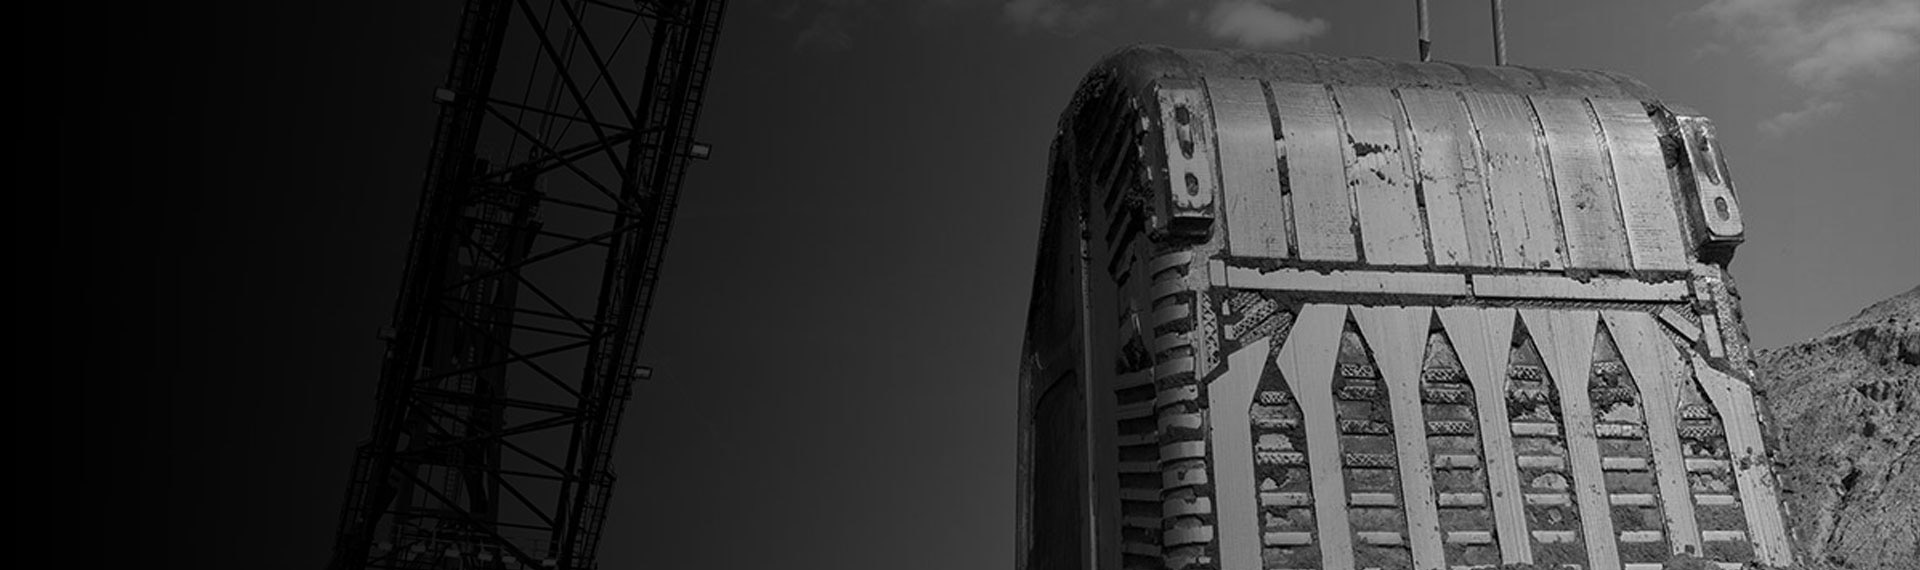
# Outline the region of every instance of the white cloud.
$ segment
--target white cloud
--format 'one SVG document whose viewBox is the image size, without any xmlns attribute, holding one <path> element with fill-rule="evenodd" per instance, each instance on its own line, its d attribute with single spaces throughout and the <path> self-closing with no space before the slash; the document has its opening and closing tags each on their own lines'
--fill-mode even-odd
<svg viewBox="0 0 1920 570">
<path fill-rule="evenodd" d="M 1816 98 L 1807 101 L 1800 109 L 1779 114 L 1760 123 L 1759 127 L 1762 132 L 1771 136 L 1781 136 L 1839 112 L 1844 107 L 1839 101 Z"/>
<path fill-rule="evenodd" d="M 803 18 L 808 23 L 795 36 L 793 47 L 797 50 L 809 50 L 825 52 L 836 52 L 850 49 L 854 43 L 853 32 L 866 12 L 867 0 L 792 0 L 783 7 L 775 9 L 772 14 L 776 19 L 785 20 Z"/>
<path fill-rule="evenodd" d="M 1063 35 L 1073 35 L 1085 30 L 1108 16 L 1107 9 L 1100 4 L 1091 2 L 1076 5 L 1065 0 L 1011 0 L 1002 7 L 1004 16 L 1022 30 L 1039 29 Z"/>
<path fill-rule="evenodd" d="M 823 51 L 842 51 L 852 47 L 852 37 L 849 31 L 849 22 L 843 13 L 832 11 L 823 11 L 816 14 L 808 26 L 797 35 L 794 45 L 795 49 L 815 49 Z"/>
<path fill-rule="evenodd" d="M 1722 32 L 1745 44 L 1755 57 L 1779 68 L 1780 74 L 1809 94 L 1802 108 L 1777 115 L 1762 124 L 1763 131 L 1782 134 L 1838 112 L 1867 82 L 1904 72 L 1913 72 L 1920 57 L 1920 0 L 1849 0 L 1810 2 L 1803 0 L 1713 0 L 1699 11 L 1718 25 Z"/>
<path fill-rule="evenodd" d="M 1201 24 L 1209 35 L 1217 39 L 1232 41 L 1239 46 L 1258 49 L 1276 47 L 1287 44 L 1305 41 L 1325 33 L 1330 26 L 1326 21 L 1318 18 L 1302 18 L 1281 10 L 1262 0 L 1223 0 L 1215 3 L 1202 19 Z"/>
</svg>

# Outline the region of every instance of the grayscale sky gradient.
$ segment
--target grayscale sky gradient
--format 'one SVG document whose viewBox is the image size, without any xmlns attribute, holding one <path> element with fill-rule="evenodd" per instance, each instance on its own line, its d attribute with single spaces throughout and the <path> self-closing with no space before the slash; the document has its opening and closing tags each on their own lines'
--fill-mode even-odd
<svg viewBox="0 0 1920 570">
<path fill-rule="evenodd" d="M 642 359 L 657 369 L 627 412 L 617 456 L 621 478 L 602 551 L 602 568 L 927 570 L 1008 568 L 1012 557 L 1015 365 L 1034 260 L 1046 153 L 1056 120 L 1083 74 L 1099 57 L 1129 43 L 1283 49 L 1414 59 L 1413 3 L 1220 0 L 733 0 L 726 19 L 700 132 L 715 154 L 691 170 Z M 102 490 L 138 523 L 165 530 L 145 552 L 192 558 L 196 568 L 319 568 L 329 549 L 354 443 L 367 436 L 381 348 L 373 336 L 390 314 L 435 113 L 429 94 L 444 75 L 457 1 L 146 7 L 154 14 L 97 16 L 108 38 L 69 53 L 94 98 L 135 97 L 138 107 L 90 119 L 138 131 L 140 166 L 63 160 L 62 175 L 77 181 L 103 170 L 133 180 L 159 176 L 181 189 L 110 200 L 130 226 L 73 242 L 109 252 L 107 240 L 145 247 L 115 268 L 135 277 L 101 294 L 150 303 L 122 341 L 149 344 L 154 373 L 111 389 L 86 387 L 111 420 L 88 428 L 87 471 L 103 478 L 133 462 L 155 468 L 136 488 Z M 1714 119 L 1724 140 L 1750 236 L 1733 263 L 1756 346 L 1775 347 L 1813 336 L 1864 306 L 1920 284 L 1920 111 L 1920 2 L 1909 0 L 1709 2 L 1508 1 L 1510 59 L 1521 65 L 1622 71 Z M 1490 64 L 1486 2 L 1434 2 L 1435 59 Z M 140 207 L 176 217 L 154 222 Z"/>
</svg>

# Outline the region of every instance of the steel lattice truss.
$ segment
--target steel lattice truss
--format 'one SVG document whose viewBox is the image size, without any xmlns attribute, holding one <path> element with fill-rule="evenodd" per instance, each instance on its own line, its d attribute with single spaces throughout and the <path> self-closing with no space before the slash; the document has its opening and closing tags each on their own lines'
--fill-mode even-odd
<svg viewBox="0 0 1920 570">
<path fill-rule="evenodd" d="M 610 454 L 630 384 L 645 371 L 635 363 L 679 188 L 689 160 L 706 153 L 692 139 L 725 0 L 468 0 L 463 7 L 447 80 L 435 94 L 439 117 L 378 389 L 373 433 L 357 452 L 330 568 L 591 569 L 613 484 Z"/>
</svg>

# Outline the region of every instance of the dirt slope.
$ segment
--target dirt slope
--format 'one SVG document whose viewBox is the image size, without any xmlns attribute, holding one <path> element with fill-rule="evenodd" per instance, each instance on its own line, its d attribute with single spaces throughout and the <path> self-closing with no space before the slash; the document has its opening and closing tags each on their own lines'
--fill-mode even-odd
<svg viewBox="0 0 1920 570">
<path fill-rule="evenodd" d="M 1912 570 L 1920 567 L 1920 286 L 1872 306 L 1819 337 L 1757 355 L 1759 379 L 1779 433 L 1782 488 L 1796 545 L 1795 554 L 1803 568 Z"/>
</svg>

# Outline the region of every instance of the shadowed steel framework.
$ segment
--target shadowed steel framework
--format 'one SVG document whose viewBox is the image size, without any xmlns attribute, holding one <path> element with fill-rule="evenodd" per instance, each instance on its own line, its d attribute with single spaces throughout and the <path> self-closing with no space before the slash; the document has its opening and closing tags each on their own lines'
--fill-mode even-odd
<svg viewBox="0 0 1920 570">
<path fill-rule="evenodd" d="M 463 4 L 446 80 L 433 94 L 439 114 L 392 325 L 381 332 L 386 344 L 371 437 L 358 448 L 329 569 L 593 569 L 614 478 L 610 454 L 631 382 L 649 374 L 636 360 L 678 193 L 689 162 L 708 153 L 692 139 L 725 2 L 721 0 L 468 0 Z"/>
</svg>

